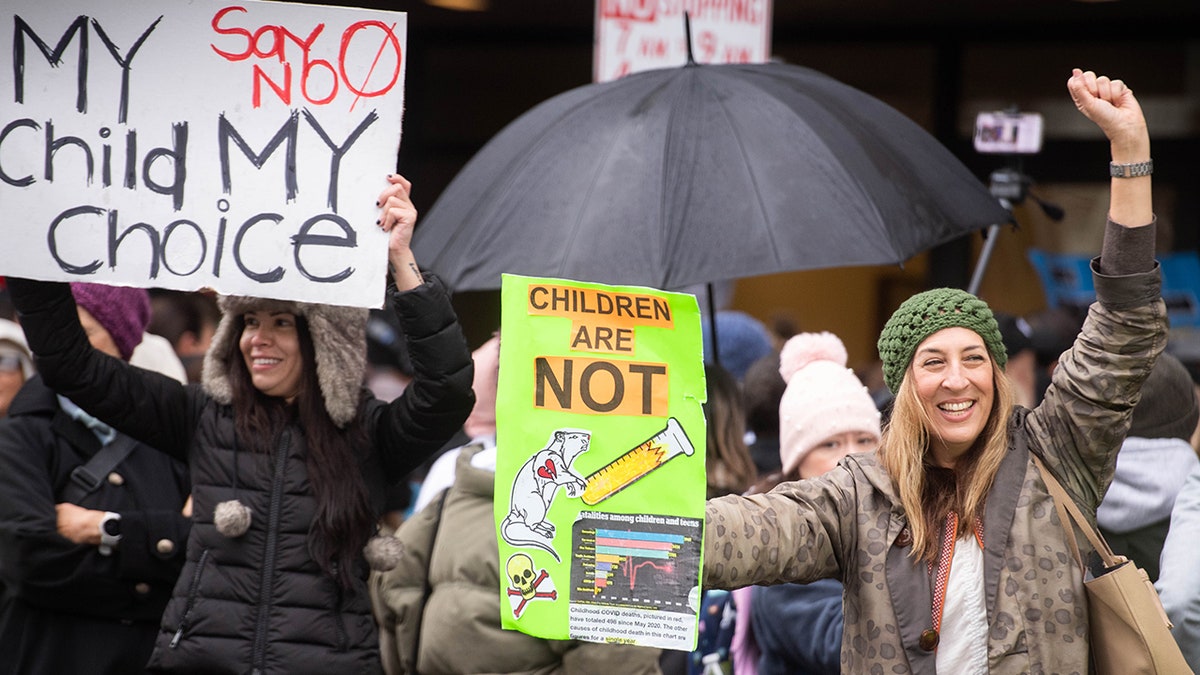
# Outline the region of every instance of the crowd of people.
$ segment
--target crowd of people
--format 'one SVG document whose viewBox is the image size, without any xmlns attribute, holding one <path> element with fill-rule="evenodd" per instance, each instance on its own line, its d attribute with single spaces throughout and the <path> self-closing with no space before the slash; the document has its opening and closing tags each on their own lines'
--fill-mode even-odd
<svg viewBox="0 0 1200 675">
<path fill-rule="evenodd" d="M 501 628 L 500 564 L 493 515 L 500 332 L 470 352 L 442 282 L 418 266 L 410 245 L 417 214 L 406 178 L 389 175 L 378 197 L 379 227 L 388 234 L 389 286 L 384 309 L 6 278 L 0 314 L 0 673 L 252 672 L 257 673 L 675 673 L 1089 672 L 1089 646 L 1083 577 L 1064 570 L 1070 549 L 1039 466 L 1052 473 L 1118 552 L 1148 571 L 1191 668 L 1200 670 L 1200 557 L 1191 539 L 1200 533 L 1200 364 L 1170 354 L 1166 309 L 1161 297 L 1150 176 L 1113 176 L 1102 249 L 1092 263 L 1097 299 L 1065 344 L 960 289 L 934 288 L 908 298 L 886 321 L 877 340 L 879 360 L 852 370 L 843 340 L 824 330 L 781 336 L 743 312 L 717 315 L 718 349 L 706 338 L 707 491 L 699 648 L 692 654 L 639 646 L 542 639 Z M 1150 160 L 1149 134 L 1138 101 L 1122 81 L 1075 70 L 1067 83 L 1074 105 L 1106 135 L 1116 167 Z"/>
</svg>

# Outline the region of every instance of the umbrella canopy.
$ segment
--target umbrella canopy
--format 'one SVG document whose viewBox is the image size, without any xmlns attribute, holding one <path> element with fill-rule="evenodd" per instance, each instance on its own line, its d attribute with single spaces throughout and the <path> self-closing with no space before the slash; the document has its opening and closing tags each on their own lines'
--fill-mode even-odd
<svg viewBox="0 0 1200 675">
<path fill-rule="evenodd" d="M 417 228 L 413 246 L 418 259 L 458 290 L 495 289 L 503 272 L 677 290 L 693 284 L 802 269 L 903 262 L 923 250 L 1010 217 L 980 181 L 937 140 L 899 112 L 867 94 L 805 67 L 773 63 L 748 65 L 690 65 L 635 74 L 610 82 L 582 86 L 551 98 L 519 117 L 488 142 L 451 182 Z"/>
</svg>

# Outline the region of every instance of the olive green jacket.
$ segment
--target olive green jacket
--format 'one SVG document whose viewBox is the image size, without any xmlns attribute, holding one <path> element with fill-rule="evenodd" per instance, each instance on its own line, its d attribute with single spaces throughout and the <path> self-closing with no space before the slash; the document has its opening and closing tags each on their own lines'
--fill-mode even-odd
<svg viewBox="0 0 1200 675">
<path fill-rule="evenodd" d="M 1042 403 L 1032 411 L 1019 408 L 1010 423 L 1010 449 L 1001 464 L 986 503 L 984 522 L 984 586 L 989 628 L 988 651 L 990 673 L 1088 673 L 1088 627 L 1084 587 L 1043 480 L 1030 459 L 1030 451 L 1040 456 L 1091 519 L 1113 476 L 1115 461 L 1144 381 L 1166 341 L 1166 309 L 1160 297 L 1160 274 L 1156 271 L 1120 277 L 1095 276 L 1098 297 L 1074 346 L 1063 355 Z M 931 587 L 926 562 L 912 560 L 907 522 L 893 485 L 874 453 L 847 456 L 836 469 L 819 478 L 783 484 L 768 494 L 725 497 L 708 501 L 704 569 L 705 587 L 725 588 L 835 578 L 844 583 L 844 627 L 841 664 L 843 673 L 935 673 L 935 654 L 918 646 L 920 633 L 931 626 Z"/>
</svg>

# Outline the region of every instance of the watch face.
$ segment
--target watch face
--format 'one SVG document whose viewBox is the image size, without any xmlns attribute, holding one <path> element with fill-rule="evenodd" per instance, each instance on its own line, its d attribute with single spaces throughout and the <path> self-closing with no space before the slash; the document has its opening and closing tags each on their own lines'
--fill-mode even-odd
<svg viewBox="0 0 1200 675">
<path fill-rule="evenodd" d="M 103 526 L 105 534 L 116 537 L 120 535 L 120 518 L 111 518 L 104 521 Z"/>
</svg>

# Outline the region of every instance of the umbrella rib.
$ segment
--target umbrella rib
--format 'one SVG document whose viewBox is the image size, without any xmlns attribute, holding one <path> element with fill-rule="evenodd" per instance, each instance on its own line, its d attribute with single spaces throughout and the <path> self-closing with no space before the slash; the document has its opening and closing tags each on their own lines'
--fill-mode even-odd
<svg viewBox="0 0 1200 675">
<path fill-rule="evenodd" d="M 570 227 L 565 250 L 569 252 L 574 252 L 574 243 L 578 235 L 583 229 L 583 224 L 587 210 L 587 206 L 590 202 L 603 167 L 606 165 L 616 145 L 612 143 L 608 143 L 601 160 L 595 163 L 592 180 L 588 181 L 588 187 L 581 201 L 581 205 L 576 214 L 575 221 Z M 560 262 L 559 269 L 556 276 L 560 278 L 565 278 L 568 260 L 570 253 L 564 255 Z"/>
<path fill-rule="evenodd" d="M 509 190 L 519 174 L 519 167 L 530 162 L 530 157 L 536 154 L 532 151 L 547 143 L 552 131 L 558 127 L 569 123 L 570 118 L 575 112 L 592 104 L 598 94 L 594 91 L 561 114 L 531 143 L 525 146 L 522 152 L 513 153 L 513 159 L 506 163 L 505 170 L 496 172 L 500 177 L 494 185 L 498 183 L 506 186 L 497 193 L 504 194 Z M 492 208 L 496 205 L 480 200 L 471 205 L 464 217 L 464 222 L 470 222 L 486 209 Z M 450 251 L 454 249 L 458 239 L 463 230 L 455 229 L 442 251 Z M 510 130 L 508 126 L 500 132 L 500 135 Z M 545 101 L 538 106 L 549 103 Z M 486 145 L 480 152 L 487 149 Z M 520 121 L 519 117 L 514 123 Z M 573 233 L 570 240 L 574 239 Z"/>
<path fill-rule="evenodd" d="M 881 223 L 887 222 L 875 201 L 869 197 L 870 192 L 857 174 L 842 170 L 843 175 L 854 185 L 859 198 L 856 203 L 861 206 L 867 206 L 875 217 L 872 222 Z M 827 143 L 825 138 L 818 135 L 814 137 L 826 149 L 831 156 L 836 155 L 834 149 Z M 845 123 L 858 122 L 857 118 L 852 114 L 841 114 L 836 117 Z M 893 234 L 885 226 L 880 234 L 891 242 Z M 740 81 L 752 86 L 762 89 L 758 82 L 750 79 L 745 79 Z M 728 113 L 723 105 L 722 108 L 728 118 Z M 782 261 L 776 256 L 777 263 Z"/>
<path fill-rule="evenodd" d="M 879 223 L 881 227 L 880 234 L 894 250 L 899 247 L 896 238 L 896 232 L 885 224 L 890 221 L 880 209 L 878 203 L 873 199 L 869 198 L 870 192 L 857 174 L 846 171 L 846 176 L 852 181 L 860 196 L 859 204 L 869 207 L 874 217 L 874 222 Z M 829 106 L 830 112 L 834 114 L 849 128 L 852 123 L 854 127 L 861 129 L 867 129 L 860 119 L 840 101 L 834 101 Z M 886 155 L 899 166 L 905 163 L 896 157 L 894 150 L 889 147 L 883 147 L 882 150 L 886 151 Z M 833 103 L 838 104 L 835 110 Z"/>
<path fill-rule="evenodd" d="M 729 127 L 737 142 L 735 144 L 742 156 L 742 163 L 745 167 L 756 197 L 755 202 L 758 207 L 763 223 L 769 223 L 769 216 L 764 204 L 758 180 L 749 161 L 749 157 L 745 152 L 740 133 L 728 108 L 718 95 L 710 83 L 700 80 L 713 95 L 725 118 L 729 123 Z M 783 264 L 779 254 L 778 241 L 769 227 L 764 227 L 767 236 L 771 242 L 770 250 L 777 268 Z"/>
</svg>

